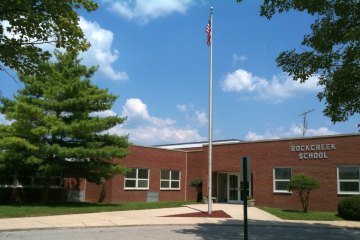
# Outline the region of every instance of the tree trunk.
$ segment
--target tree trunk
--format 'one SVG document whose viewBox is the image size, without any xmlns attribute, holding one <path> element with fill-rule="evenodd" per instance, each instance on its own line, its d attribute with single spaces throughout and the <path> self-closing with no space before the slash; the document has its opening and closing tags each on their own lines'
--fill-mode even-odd
<svg viewBox="0 0 360 240">
<path fill-rule="evenodd" d="M 308 212 L 308 204 L 309 200 L 310 190 L 301 190 L 303 191 L 299 191 L 299 197 L 301 201 L 303 209 L 303 212 L 306 213 Z"/>
<path fill-rule="evenodd" d="M 10 201 L 11 203 L 20 204 L 22 203 L 22 197 L 24 194 L 23 189 L 19 187 L 13 187 L 11 190 Z"/>
<path fill-rule="evenodd" d="M 49 197 L 49 185 L 50 177 L 45 177 L 44 189 L 43 198 L 43 203 L 48 203 Z"/>
<path fill-rule="evenodd" d="M 107 182 L 103 183 L 101 192 L 100 193 L 99 200 L 98 198 L 98 203 L 103 203 L 103 201 L 104 201 L 106 197 L 106 193 L 107 189 L 106 183 Z"/>
</svg>

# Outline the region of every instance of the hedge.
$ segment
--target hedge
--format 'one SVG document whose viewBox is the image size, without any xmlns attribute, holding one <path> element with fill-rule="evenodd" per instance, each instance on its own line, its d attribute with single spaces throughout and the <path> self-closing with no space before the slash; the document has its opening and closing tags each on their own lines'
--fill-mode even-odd
<svg viewBox="0 0 360 240">
<path fill-rule="evenodd" d="M 351 220 L 355 220 L 360 221 L 360 195 L 356 195 L 358 196 L 353 196 L 342 199 L 338 204 L 338 212 L 341 217 L 345 219 Z"/>
</svg>

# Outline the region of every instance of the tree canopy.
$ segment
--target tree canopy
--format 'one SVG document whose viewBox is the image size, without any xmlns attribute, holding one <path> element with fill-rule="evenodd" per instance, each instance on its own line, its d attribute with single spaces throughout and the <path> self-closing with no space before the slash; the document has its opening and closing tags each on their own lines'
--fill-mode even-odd
<svg viewBox="0 0 360 240">
<path fill-rule="evenodd" d="M 98 8 L 98 4 L 91 0 L 68 0 L 64 1 L 54 0 L 8 0 L 4 1 L 0 1 L 0 61 L 6 66 L 14 70 L 21 72 L 33 72 L 41 62 L 48 60 L 52 54 L 43 49 L 44 44 L 50 44 L 58 48 L 63 48 L 70 52 L 85 51 L 90 46 L 84 37 L 83 33 L 79 25 L 79 19 L 77 11 L 82 8 L 88 11 L 92 11 Z"/>
<path fill-rule="evenodd" d="M 324 87 L 324 90 L 317 95 L 319 100 L 325 100 L 325 104 L 324 115 L 330 117 L 333 123 L 337 122 L 346 121 L 350 116 L 360 113 L 360 1 L 356 0 L 318 0 L 314 1 L 302 0 L 264 0 L 260 11 L 262 16 L 271 19 L 275 14 L 294 10 L 307 13 L 317 18 L 311 26 L 312 32 L 303 38 L 301 51 L 294 49 L 280 53 L 276 60 L 279 66 L 296 80 L 304 82 L 314 75 L 319 76 L 319 80 L 318 84 Z"/>
<path fill-rule="evenodd" d="M 100 113 L 110 109 L 117 97 L 113 94 L 109 94 L 107 89 L 100 89 L 92 84 L 90 80 L 96 70 L 95 66 L 88 68 L 81 64 L 76 54 L 56 53 L 57 63 L 46 62 L 41 65 L 44 73 L 24 74 L 19 74 L 20 81 L 24 84 L 24 88 L 19 90 L 14 99 L 0 98 L 0 111 L 12 123 L 8 125 L 0 125 L 0 173 L 16 173 L 21 176 L 27 176 L 36 173 L 46 177 L 54 176 L 73 177 L 83 177 L 93 182 L 100 183 L 116 174 L 123 173 L 126 169 L 113 161 L 114 157 L 124 157 L 127 153 L 128 141 L 126 136 L 111 135 L 105 131 L 121 123 L 126 119 L 118 116 L 110 116 L 100 117 Z"/>
<path fill-rule="evenodd" d="M 310 176 L 308 176 L 304 174 L 298 174 L 300 175 L 296 175 L 291 178 L 289 183 L 288 188 L 290 191 L 294 191 L 298 192 L 298 195 L 303 207 L 303 211 L 306 212 L 308 211 L 309 201 L 309 196 L 311 191 L 320 187 L 320 185 L 319 181 Z"/>
</svg>

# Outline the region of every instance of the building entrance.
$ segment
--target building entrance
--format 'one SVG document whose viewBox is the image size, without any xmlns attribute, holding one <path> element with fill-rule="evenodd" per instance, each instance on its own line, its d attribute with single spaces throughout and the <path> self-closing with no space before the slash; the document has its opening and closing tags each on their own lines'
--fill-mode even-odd
<svg viewBox="0 0 360 240">
<path fill-rule="evenodd" d="M 240 174 L 233 173 L 229 173 L 228 176 L 228 202 L 231 203 L 239 203 L 241 200 L 240 181 Z"/>
<path fill-rule="evenodd" d="M 240 173 L 233 172 L 231 173 L 218 173 L 217 176 L 217 198 L 219 202 L 237 203 L 241 203 L 243 200 L 243 198 L 241 194 L 242 174 Z M 249 195 L 251 195 L 251 185 L 250 187 L 250 191 Z"/>
</svg>

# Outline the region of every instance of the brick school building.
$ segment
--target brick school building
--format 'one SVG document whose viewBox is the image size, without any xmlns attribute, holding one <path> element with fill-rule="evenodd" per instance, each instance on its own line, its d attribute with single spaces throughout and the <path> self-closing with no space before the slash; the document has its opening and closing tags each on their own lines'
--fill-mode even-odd
<svg viewBox="0 0 360 240">
<path fill-rule="evenodd" d="M 292 176 L 302 173 L 316 178 L 320 183 L 320 188 L 312 191 L 310 195 L 309 210 L 328 211 L 336 211 L 338 201 L 347 196 L 360 194 L 360 134 L 355 134 L 256 141 L 245 141 L 233 140 L 213 142 L 212 165 L 212 182 L 213 196 L 217 202 L 234 203 L 242 203 L 242 198 L 240 189 L 242 178 L 242 170 L 240 166 L 240 159 L 244 156 L 249 156 L 251 160 L 251 175 L 250 194 L 256 201 L 256 206 L 263 206 L 290 209 L 302 209 L 301 204 L 296 194 L 288 191 L 287 186 Z M 207 143 L 186 143 L 153 147 L 138 146 L 134 145 L 129 148 L 130 152 L 124 159 L 113 159 L 118 163 L 133 169 L 125 176 L 116 176 L 102 185 L 97 185 L 83 180 L 76 190 L 72 190 L 77 199 L 82 201 L 115 203 L 122 202 L 171 201 L 195 201 L 197 197 L 197 192 L 195 188 L 190 186 L 192 180 L 201 178 L 203 183 L 202 188 L 203 195 L 207 196 L 208 182 L 208 148 Z"/>
</svg>

